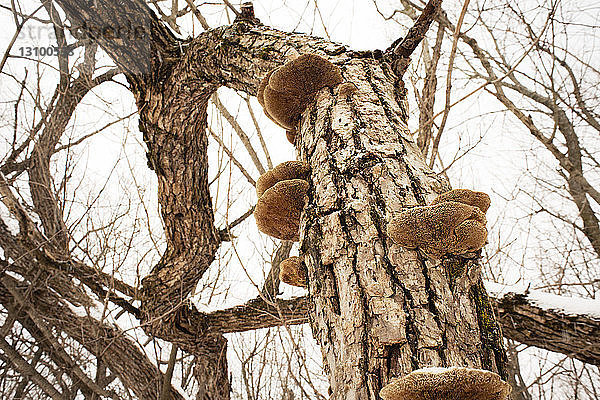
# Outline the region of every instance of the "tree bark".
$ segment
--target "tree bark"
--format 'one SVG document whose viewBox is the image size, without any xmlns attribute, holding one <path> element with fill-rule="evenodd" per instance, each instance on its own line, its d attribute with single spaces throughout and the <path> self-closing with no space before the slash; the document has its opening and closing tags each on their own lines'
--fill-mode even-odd
<svg viewBox="0 0 600 400">
<path fill-rule="evenodd" d="M 149 335 L 167 340 L 196 357 L 199 363 L 195 370 L 207 374 L 195 376 L 201 387 L 207 387 L 207 399 L 229 400 L 229 386 L 226 359 L 226 339 L 220 335 L 197 336 L 198 326 L 189 326 L 190 315 L 198 314 L 194 307 L 187 304 L 186 299 L 212 262 L 220 242 L 214 219 L 208 184 L 207 133 L 206 111 L 209 98 L 219 85 L 200 77 L 187 56 L 182 56 L 183 46 L 157 18 L 142 0 L 127 0 L 123 1 L 97 0 L 91 8 L 78 0 L 58 0 L 74 26 L 101 46 L 113 59 L 125 74 L 131 86 L 139 110 L 141 131 L 148 148 L 148 165 L 156 173 L 158 180 L 158 194 L 167 242 L 167 249 L 160 261 L 142 282 L 141 299 L 141 322 Z"/>
<path fill-rule="evenodd" d="M 543 308 L 535 304 L 529 299 L 528 294 L 518 293 L 508 293 L 498 300 L 498 313 L 505 335 L 518 342 L 542 348 L 547 350 L 564 354 L 584 362 L 600 366 L 600 320 L 584 315 L 566 315 L 560 312 Z M 570 300 L 565 298 L 565 302 Z"/>
<path fill-rule="evenodd" d="M 314 334 L 321 347 L 331 383 L 332 399 L 376 400 L 380 389 L 393 377 L 406 374 L 417 368 L 432 366 L 464 366 L 488 369 L 505 375 L 506 356 L 502 346 L 501 333 L 481 280 L 481 270 L 475 259 L 450 258 L 442 262 L 425 259 L 418 253 L 395 245 L 386 235 L 386 223 L 405 207 L 427 204 L 438 194 L 448 189 L 448 185 L 427 168 L 403 118 L 406 113 L 396 101 L 393 84 L 396 78 L 383 60 L 340 56 L 329 59 L 341 66 L 345 80 L 355 84 L 359 91 L 351 97 L 339 96 L 328 90 L 323 90 L 312 107 L 305 113 L 301 123 L 298 156 L 312 166 L 308 203 L 301 220 L 301 247 L 308 270 L 311 305 L 309 314 Z"/>
<path fill-rule="evenodd" d="M 559 310 L 544 308 L 532 301 L 527 294 L 509 293 L 499 298 L 495 297 L 489 298 L 497 314 L 504 336 L 509 339 L 546 350 L 564 354 L 590 364 L 600 365 L 600 319 L 585 314 L 567 315 Z M 308 323 L 310 301 L 308 297 L 299 297 L 287 300 L 279 300 L 275 303 L 267 303 L 261 299 L 254 299 L 246 304 L 206 314 L 203 318 L 213 330 L 223 333 L 243 332 L 257 329 Z M 566 303 L 574 300 L 563 296 L 561 301 Z"/>
</svg>

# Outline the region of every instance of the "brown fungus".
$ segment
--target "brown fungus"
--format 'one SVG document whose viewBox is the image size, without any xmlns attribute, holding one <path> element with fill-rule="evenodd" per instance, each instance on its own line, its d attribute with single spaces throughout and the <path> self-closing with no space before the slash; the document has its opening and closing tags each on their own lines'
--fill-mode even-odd
<svg viewBox="0 0 600 400">
<path fill-rule="evenodd" d="M 419 248 L 431 257 L 438 258 L 446 254 L 463 254 L 481 249 L 485 244 L 487 239 L 486 218 L 482 211 L 476 207 L 453 201 L 448 201 L 439 204 L 410 208 L 391 220 L 388 226 L 388 235 L 394 242 L 408 248 Z"/>
<path fill-rule="evenodd" d="M 487 194 L 482 192 L 472 191 L 468 189 L 455 189 L 442 194 L 432 201 L 431 205 L 437 204 L 448 201 L 453 201 L 458 202 L 477 207 L 484 213 L 489 209 L 491 203 L 490 198 Z"/>
<path fill-rule="evenodd" d="M 311 169 L 307 163 L 300 161 L 288 161 L 278 165 L 273 169 L 268 171 L 259 177 L 256 183 L 257 196 L 260 198 L 266 190 L 272 187 L 278 182 L 293 179 L 300 179 L 307 180 Z"/>
<path fill-rule="evenodd" d="M 265 77 L 264 77 L 259 85 L 257 93 L 257 98 L 260 104 L 263 108 L 265 115 L 275 123 L 282 128 L 287 129 L 286 126 L 283 125 L 270 114 L 265 104 L 264 95 L 265 89 L 269 82 L 270 77 L 276 69 L 272 69 L 274 70 L 269 71 Z M 291 133 L 295 134 L 293 129 Z M 289 141 L 289 136 L 288 139 Z"/>
<path fill-rule="evenodd" d="M 380 391 L 380 397 L 384 400 L 506 400 L 511 391 L 510 387 L 506 382 L 502 381 L 499 375 L 490 371 L 466 368 L 454 367 L 450 368 L 431 368 L 415 371 L 403 377 L 394 379 Z"/>
<path fill-rule="evenodd" d="M 295 130 L 297 124 L 300 118 L 302 113 L 314 98 L 314 93 L 308 94 L 304 96 L 300 96 L 283 92 L 279 92 L 271 89 L 268 85 L 264 90 L 265 113 L 279 125 L 287 130 Z"/>
<path fill-rule="evenodd" d="M 307 287 L 307 273 L 306 268 L 302 262 L 301 258 L 297 256 L 293 256 L 282 261 L 279 266 L 280 270 L 279 276 L 281 281 L 289 285 L 300 287 Z"/>
<path fill-rule="evenodd" d="M 338 96 L 345 97 L 351 96 L 352 95 L 358 92 L 358 89 L 354 83 L 350 82 L 344 82 L 338 86 L 337 92 Z"/>
<path fill-rule="evenodd" d="M 296 136 L 296 132 L 293 130 L 286 130 L 286 137 L 289 143 L 290 143 L 293 145 L 295 145 Z"/>
<path fill-rule="evenodd" d="M 275 70 L 274 68 L 273 70 L 269 71 L 265 77 L 262 80 L 259 85 L 257 92 L 257 99 L 262 107 L 264 108 L 264 91 L 269 82 L 269 79 L 272 74 Z"/>
<path fill-rule="evenodd" d="M 299 179 L 291 179 L 278 182 L 266 190 L 258 200 L 254 213 L 258 229 L 262 232 L 270 236 L 283 240 L 299 241 L 299 231 L 300 215 L 305 204 L 305 199 L 309 184 L 305 180 Z"/>
<path fill-rule="evenodd" d="M 263 107 L 266 115 L 280 126 L 291 132 L 295 132 L 296 125 L 309 103 L 313 101 L 316 93 L 324 87 L 335 87 L 343 81 L 339 68 L 322 57 L 312 54 L 304 54 L 280 67 L 270 71 L 260 83 L 257 94 L 258 101 Z M 288 140 L 294 136 L 288 133 Z"/>
<path fill-rule="evenodd" d="M 277 91 L 300 96 L 304 96 L 316 92 L 325 87 L 334 87 L 341 83 L 343 79 L 339 68 L 324 58 L 314 54 L 303 54 L 279 68 L 271 75 L 268 86 Z"/>
</svg>

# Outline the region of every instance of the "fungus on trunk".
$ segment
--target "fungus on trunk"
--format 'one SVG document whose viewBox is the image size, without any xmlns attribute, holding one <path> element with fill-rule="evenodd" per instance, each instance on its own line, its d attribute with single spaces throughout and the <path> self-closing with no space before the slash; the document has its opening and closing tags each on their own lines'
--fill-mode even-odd
<svg viewBox="0 0 600 400">
<path fill-rule="evenodd" d="M 432 201 L 430 205 L 439 204 L 448 201 L 453 201 L 477 207 L 484 213 L 486 213 L 490 206 L 490 197 L 486 193 L 474 191 L 467 189 L 454 189 L 442 194 Z"/>
<path fill-rule="evenodd" d="M 282 261 L 279 266 L 280 270 L 279 276 L 281 281 L 289 285 L 301 287 L 307 287 L 307 273 L 306 268 L 303 264 L 301 258 L 297 256 L 292 256 Z"/>
<path fill-rule="evenodd" d="M 338 67 L 320 56 L 313 54 L 304 54 L 280 67 L 270 71 L 263 79 L 258 88 L 257 96 L 259 103 L 263 106 L 265 114 L 278 125 L 286 129 L 286 136 L 292 145 L 295 141 L 296 126 L 308 104 L 313 101 L 317 92 L 324 87 L 334 87 L 342 83 L 342 76 Z"/>
<path fill-rule="evenodd" d="M 278 182 L 273 186 L 265 191 L 259 199 L 255 208 L 254 214 L 257 226 L 260 231 L 270 236 L 283 240 L 299 241 L 299 231 L 300 215 L 306 201 L 305 197 L 309 186 L 307 181 L 300 179 L 292 179 Z"/>
<path fill-rule="evenodd" d="M 277 183 L 281 181 L 293 179 L 300 179 L 307 180 L 311 169 L 307 163 L 300 161 L 288 161 L 278 165 L 273 169 L 268 171 L 260 176 L 256 183 L 256 187 L 258 198 L 262 197 L 263 193 Z"/>
<path fill-rule="evenodd" d="M 296 133 L 294 130 L 286 130 L 286 138 L 288 141 L 290 143 L 294 145 L 295 145 Z"/>
<path fill-rule="evenodd" d="M 438 204 L 412 208 L 403 212 L 388 224 L 388 236 L 397 243 L 408 248 L 418 248 L 431 257 L 440 258 L 446 254 L 462 254 L 479 250 L 485 245 L 487 237 L 486 220 L 484 213 L 477 207 L 453 201 L 449 201 Z"/>
<path fill-rule="evenodd" d="M 273 169 L 260 176 L 256 184 L 257 194 L 259 198 L 254 213 L 258 229 L 265 234 L 284 240 L 299 241 L 298 232 L 301 212 L 305 204 L 305 198 L 309 185 L 307 181 L 310 171 L 308 164 L 298 161 L 288 161 L 278 165 Z"/>
<path fill-rule="evenodd" d="M 506 400 L 511 391 L 510 387 L 506 382 L 502 381 L 499 375 L 490 371 L 466 368 L 452 367 L 450 368 L 428 368 L 415 371 L 403 377 L 394 379 L 380 391 L 380 397 L 384 400 L 501 400 Z"/>
</svg>

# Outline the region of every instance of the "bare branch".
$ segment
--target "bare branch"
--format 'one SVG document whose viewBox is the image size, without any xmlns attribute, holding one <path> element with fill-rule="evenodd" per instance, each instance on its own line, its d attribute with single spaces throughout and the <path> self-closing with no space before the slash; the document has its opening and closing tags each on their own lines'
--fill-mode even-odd
<svg viewBox="0 0 600 400">
<path fill-rule="evenodd" d="M 235 118 L 227 109 L 222 103 L 216 93 L 210 98 L 218 110 L 229 123 L 236 133 L 244 145 L 254 164 L 260 174 L 264 174 L 265 170 L 258 156 L 251 143 L 249 138 L 244 131 Z"/>
<path fill-rule="evenodd" d="M 109 369 L 118 376 L 123 384 L 134 392 L 138 398 L 159 400 L 158 383 L 162 378 L 161 372 L 139 349 L 137 345 L 116 328 L 100 322 L 90 317 L 81 317 L 74 314 L 58 297 L 55 292 L 39 286 L 35 291 L 35 296 L 31 296 L 29 303 L 46 322 L 60 331 L 65 333 L 85 347 L 89 352 L 102 359 Z M 2 284 L 0 287 L 0 303 L 9 307 L 15 300 Z M 28 316 L 21 313 L 18 318 L 19 322 L 25 326 L 33 326 L 33 322 Z M 19 282 L 3 273 L 2 277 L 3 283 L 7 278 L 22 294 L 23 290 L 19 288 Z M 176 400 L 184 399 L 176 390 L 171 389 L 171 399 Z M 130 371 L 136 371 L 135 375 L 131 375 Z"/>
<path fill-rule="evenodd" d="M 442 0 L 429 0 L 427 4 L 413 25 L 409 30 L 404 38 L 400 40 L 398 44 L 392 44 L 393 48 L 392 53 L 396 59 L 395 64 L 395 69 L 398 76 L 402 76 L 404 73 L 410 61 L 410 57 L 414 51 L 418 46 L 425 36 L 440 7 Z"/>
<path fill-rule="evenodd" d="M 429 168 L 433 168 L 442 134 L 444 130 L 450 108 L 452 81 L 452 74 L 457 47 L 458 42 L 462 25 L 470 0 L 465 0 L 455 28 L 452 47 L 449 58 L 447 75 L 446 76 L 446 90 L 444 111 L 438 131 L 432 145 L 431 159 L 429 164 Z"/>
<path fill-rule="evenodd" d="M 251 185 L 255 186 L 256 182 L 237 159 L 230 149 L 228 148 L 222 140 L 212 129 L 208 128 L 210 135 L 216 140 L 219 145 L 225 152 L 229 157 L 233 163 L 240 171 Z"/>
<path fill-rule="evenodd" d="M 203 28 L 206 30 L 210 29 L 210 27 L 205 19 L 193 2 L 193 0 L 185 0 L 187 4 L 188 4 L 194 15 L 198 20 Z"/>
<path fill-rule="evenodd" d="M 159 400 L 168 400 L 169 398 L 171 387 L 171 381 L 175 364 L 177 354 L 178 350 L 177 346 L 173 345 L 172 344 L 169 358 L 167 370 L 163 378 L 161 394 Z"/>
<path fill-rule="evenodd" d="M 66 352 L 61 344 L 57 342 L 54 335 L 50 331 L 42 319 L 28 304 L 29 304 L 16 288 L 11 280 L 6 277 L 2 277 L 2 283 L 11 294 L 19 305 L 24 308 L 25 311 L 29 316 L 43 337 L 42 342 L 50 344 L 53 353 L 59 358 L 61 362 L 65 364 L 69 373 L 73 373 L 76 379 L 88 392 L 107 397 L 116 398 L 113 394 L 100 387 L 85 374 Z"/>
<path fill-rule="evenodd" d="M 3 337 L 0 337 L 0 348 L 7 359 L 20 374 L 29 378 L 48 396 L 54 400 L 60 400 L 64 399 L 63 395 L 56 390 L 53 385 L 49 382 L 38 372 L 24 359 L 21 356 Z"/>
<path fill-rule="evenodd" d="M 276 251 L 271 263 L 271 267 L 261 291 L 262 296 L 267 299 L 275 299 L 278 294 L 280 282 L 279 277 L 279 264 L 288 257 L 293 246 L 293 242 L 289 241 L 282 241 Z"/>
</svg>

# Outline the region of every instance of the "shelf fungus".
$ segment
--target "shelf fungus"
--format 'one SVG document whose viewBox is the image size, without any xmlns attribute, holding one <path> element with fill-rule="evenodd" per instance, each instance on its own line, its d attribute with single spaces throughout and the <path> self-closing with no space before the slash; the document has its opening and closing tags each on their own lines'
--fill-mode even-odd
<svg viewBox="0 0 600 400">
<path fill-rule="evenodd" d="M 307 273 L 306 268 L 302 262 L 301 258 L 297 256 L 293 256 L 282 261 L 279 266 L 280 270 L 279 276 L 281 281 L 289 285 L 300 287 L 307 287 Z"/>
<path fill-rule="evenodd" d="M 388 235 L 394 242 L 408 248 L 418 248 L 433 258 L 440 258 L 446 254 L 462 254 L 479 250 L 485 245 L 487 237 L 486 220 L 484 213 L 477 207 L 453 201 L 448 201 L 428 206 L 415 207 L 405 211 L 390 221 L 388 228 Z"/>
<path fill-rule="evenodd" d="M 300 161 L 288 161 L 278 165 L 273 169 L 266 172 L 260 176 L 256 183 L 257 196 L 260 198 L 266 190 L 272 187 L 278 182 L 293 179 L 298 179 L 307 180 L 310 173 L 310 168 L 307 163 Z"/>
<path fill-rule="evenodd" d="M 281 164 L 261 176 L 258 180 L 256 186 L 259 199 L 255 208 L 254 214 L 257 226 L 260 231 L 270 236 L 283 240 L 299 241 L 299 231 L 300 215 L 305 204 L 305 198 L 309 185 L 307 181 L 309 168 L 306 163 L 295 161 L 290 161 Z"/>
<path fill-rule="evenodd" d="M 490 371 L 468 368 L 452 367 L 450 368 L 427 368 L 415 371 L 403 377 L 394 379 L 380 391 L 380 397 L 385 400 L 507 400 L 512 388 L 497 375 Z"/>
<path fill-rule="evenodd" d="M 339 68 L 327 60 L 315 54 L 304 54 L 280 67 L 270 71 L 260 83 L 257 94 L 258 101 L 263 106 L 265 114 L 278 125 L 286 129 L 286 137 L 293 145 L 296 135 L 296 126 L 306 108 L 314 99 L 317 92 L 325 87 L 334 87 L 342 83 L 342 76 Z"/>
<path fill-rule="evenodd" d="M 474 191 L 467 189 L 454 189 L 440 195 L 431 203 L 431 205 L 438 204 L 448 201 L 453 201 L 477 207 L 484 213 L 486 213 L 490 206 L 490 197 L 486 193 Z"/>
</svg>

